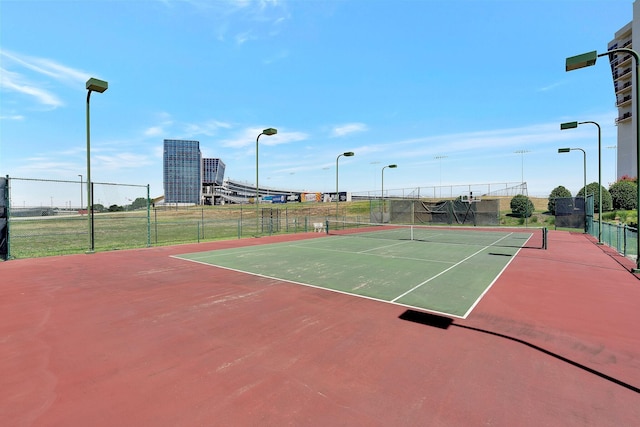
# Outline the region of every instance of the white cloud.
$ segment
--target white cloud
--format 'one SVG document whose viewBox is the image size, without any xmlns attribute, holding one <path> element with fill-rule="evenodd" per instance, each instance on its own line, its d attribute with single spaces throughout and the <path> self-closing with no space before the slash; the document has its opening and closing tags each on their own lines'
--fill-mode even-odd
<svg viewBox="0 0 640 427">
<path fill-rule="evenodd" d="M 49 59 L 17 54 L 0 48 L 0 55 L 12 62 L 25 68 L 40 74 L 75 85 L 79 83 L 85 83 L 90 76 L 89 73 L 69 67 Z"/>
<path fill-rule="evenodd" d="M 174 123 L 174 122 L 170 114 L 165 112 L 158 113 L 158 123 L 155 125 L 149 127 L 142 132 L 145 137 L 158 137 L 167 134 L 167 128 L 171 127 Z"/>
<path fill-rule="evenodd" d="M 18 54 L 4 49 L 0 49 L 0 57 L 4 66 L 0 71 L 0 90 L 27 95 L 35 99 L 37 103 L 53 108 L 57 108 L 65 105 L 64 101 L 56 94 L 46 89 L 52 79 L 72 87 L 82 87 L 89 77 L 88 73 L 72 68 L 49 59 Z"/>
<path fill-rule="evenodd" d="M 252 36 L 250 31 L 245 31 L 247 32 L 240 33 L 235 36 L 235 40 L 237 44 L 243 44 L 248 41 L 255 38 L 255 37 Z"/>
<path fill-rule="evenodd" d="M 269 136 L 265 135 L 261 135 L 263 128 L 249 128 L 244 130 L 241 134 L 234 138 L 220 141 L 222 146 L 232 148 L 241 148 L 255 146 L 256 140 L 260 134 L 259 145 L 272 146 L 285 144 L 293 142 L 303 141 L 308 139 L 308 134 L 301 132 L 279 132 L 275 135 Z"/>
<path fill-rule="evenodd" d="M 549 91 L 558 87 L 562 86 L 565 83 L 559 82 L 555 83 L 553 83 L 549 85 L 542 87 L 537 90 L 539 92 L 544 92 Z"/>
<path fill-rule="evenodd" d="M 4 69 L 0 69 L 0 90 L 6 90 L 19 93 L 30 96 L 36 99 L 38 103 L 55 108 L 64 105 L 64 102 L 52 93 L 39 87 L 35 84 L 28 81 L 22 76 L 17 73 Z"/>
<path fill-rule="evenodd" d="M 198 135 L 213 136 L 218 134 L 219 129 L 229 129 L 231 126 L 231 124 L 225 122 L 214 120 L 209 120 L 199 124 L 187 124 L 185 127 L 185 132 L 189 135 Z"/>
<path fill-rule="evenodd" d="M 116 170 L 133 168 L 137 168 L 153 163 L 146 155 L 126 152 L 118 153 L 114 155 L 94 155 L 94 166 L 97 168 L 111 170 Z"/>
<path fill-rule="evenodd" d="M 164 134 L 164 128 L 161 126 L 154 126 L 148 128 L 144 131 L 144 135 L 150 137 L 154 137 L 159 136 Z"/>
<path fill-rule="evenodd" d="M 358 132 L 362 132 L 368 130 L 367 124 L 362 123 L 350 123 L 342 125 L 335 127 L 332 131 L 332 136 L 339 137 Z"/>
<path fill-rule="evenodd" d="M 0 120 L 14 120 L 18 121 L 23 120 L 26 118 L 22 115 L 16 114 L 12 115 L 0 115 Z"/>
</svg>

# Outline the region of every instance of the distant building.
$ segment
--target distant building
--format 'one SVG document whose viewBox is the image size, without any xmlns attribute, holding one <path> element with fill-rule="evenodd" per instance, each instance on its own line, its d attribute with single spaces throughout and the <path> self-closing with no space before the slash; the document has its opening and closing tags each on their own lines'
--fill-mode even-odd
<svg viewBox="0 0 640 427">
<path fill-rule="evenodd" d="M 165 203 L 170 204 L 200 204 L 202 197 L 202 158 L 199 146 L 199 141 L 164 139 L 163 167 L 163 175 Z"/>
<path fill-rule="evenodd" d="M 638 90 L 634 85 L 635 79 L 634 59 L 630 53 L 623 52 L 611 55 L 610 61 L 616 99 L 616 105 L 618 109 L 618 116 L 616 120 L 617 130 L 617 147 L 616 178 L 619 179 L 626 175 L 632 177 L 638 177 L 637 160 L 637 148 L 636 123 L 640 118 L 635 116 L 636 104 L 639 100 L 635 96 Z M 623 48 L 633 49 L 633 34 L 640 36 L 640 4 L 636 0 L 633 4 L 633 20 L 616 32 L 614 38 L 608 45 L 608 50 Z"/>
<path fill-rule="evenodd" d="M 203 168 L 203 178 L 202 185 L 208 185 L 221 186 L 224 181 L 225 166 L 224 162 L 220 159 L 216 158 L 202 158 Z"/>
<path fill-rule="evenodd" d="M 222 202 L 216 189 L 223 186 L 224 180 L 225 165 L 220 158 L 204 158 L 202 161 L 203 172 L 202 189 L 202 204 L 209 205 L 218 204 Z"/>
</svg>

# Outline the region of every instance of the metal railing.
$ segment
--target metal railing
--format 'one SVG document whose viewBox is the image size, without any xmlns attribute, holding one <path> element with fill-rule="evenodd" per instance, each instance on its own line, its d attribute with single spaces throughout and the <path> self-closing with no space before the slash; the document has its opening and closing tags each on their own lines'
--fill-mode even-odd
<svg viewBox="0 0 640 427">
<path fill-rule="evenodd" d="M 629 226 L 625 224 L 614 224 L 606 222 L 602 222 L 601 242 L 613 248 L 619 253 L 624 256 L 635 257 L 637 256 L 637 243 L 638 233 L 637 228 Z M 599 234 L 599 225 L 598 221 L 593 221 L 589 228 L 590 234 L 597 238 Z"/>
</svg>

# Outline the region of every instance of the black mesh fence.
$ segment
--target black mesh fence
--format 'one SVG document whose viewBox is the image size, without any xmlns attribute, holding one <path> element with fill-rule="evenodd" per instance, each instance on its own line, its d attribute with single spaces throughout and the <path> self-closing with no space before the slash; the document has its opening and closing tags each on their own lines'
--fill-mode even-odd
<svg viewBox="0 0 640 427">
<path fill-rule="evenodd" d="M 586 201 L 591 203 L 585 204 L 585 199 L 581 197 L 561 198 L 555 198 L 555 226 L 562 228 L 573 228 L 587 230 L 587 217 L 593 217 L 593 195 L 587 197 L 592 199 Z M 590 206 L 590 213 L 586 208 Z"/>
<path fill-rule="evenodd" d="M 451 225 L 455 224 L 466 225 L 500 225 L 500 202 L 498 199 L 484 200 L 478 200 L 471 202 L 458 199 L 454 200 L 444 200 L 431 202 L 418 200 L 412 201 L 413 214 L 408 216 L 406 213 L 407 209 L 403 209 L 402 215 L 398 215 L 391 218 L 395 221 L 409 223 L 407 220 L 412 220 L 416 224 L 447 224 Z"/>
</svg>

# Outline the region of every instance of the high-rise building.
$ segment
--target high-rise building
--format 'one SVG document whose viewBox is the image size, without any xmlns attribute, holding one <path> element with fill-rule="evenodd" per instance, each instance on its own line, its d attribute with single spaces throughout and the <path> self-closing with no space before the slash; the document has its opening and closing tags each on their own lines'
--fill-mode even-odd
<svg viewBox="0 0 640 427">
<path fill-rule="evenodd" d="M 202 159 L 198 141 L 164 139 L 163 168 L 163 175 L 165 203 L 174 203 L 197 204 L 201 204 L 202 182 Z"/>
<path fill-rule="evenodd" d="M 225 166 L 224 162 L 220 159 L 216 158 L 203 158 L 203 178 L 202 185 L 208 185 L 221 186 L 224 180 Z"/>
<path fill-rule="evenodd" d="M 633 114 L 636 110 L 636 104 L 638 100 L 635 95 L 639 89 L 635 87 L 635 72 L 634 59 L 630 53 L 621 52 L 611 55 L 610 61 L 616 99 L 616 105 L 618 109 L 618 116 L 616 120 L 617 130 L 617 147 L 616 178 L 619 179 L 624 176 L 638 177 L 637 156 L 636 120 L 640 119 Z M 636 0 L 633 4 L 633 20 L 615 33 L 614 38 L 608 45 L 608 50 L 623 48 L 633 49 L 633 34 L 640 35 L 640 5 Z"/>
</svg>

